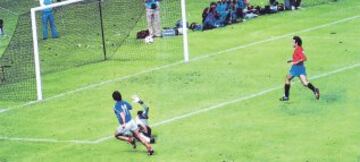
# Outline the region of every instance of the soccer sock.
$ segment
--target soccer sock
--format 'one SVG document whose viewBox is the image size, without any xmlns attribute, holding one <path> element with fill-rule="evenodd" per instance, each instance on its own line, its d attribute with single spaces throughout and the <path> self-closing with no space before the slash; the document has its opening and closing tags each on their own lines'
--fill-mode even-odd
<svg viewBox="0 0 360 162">
<path fill-rule="evenodd" d="M 315 94 L 315 90 L 316 88 L 310 83 L 308 83 L 307 87 L 313 91 Z"/>
<path fill-rule="evenodd" d="M 285 97 L 289 98 L 287 97 L 289 97 L 290 85 L 291 84 L 285 84 L 284 88 L 285 92 Z"/>
</svg>

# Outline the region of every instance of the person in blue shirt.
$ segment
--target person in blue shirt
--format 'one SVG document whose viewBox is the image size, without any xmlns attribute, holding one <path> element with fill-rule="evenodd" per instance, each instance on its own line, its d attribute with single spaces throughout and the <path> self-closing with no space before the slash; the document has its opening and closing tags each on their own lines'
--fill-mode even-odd
<svg viewBox="0 0 360 162">
<path fill-rule="evenodd" d="M 161 37 L 161 32 L 160 15 L 160 4 L 159 0 L 145 0 L 146 16 L 147 21 L 148 25 L 149 35 L 152 37 Z"/>
<path fill-rule="evenodd" d="M 224 24 L 226 24 L 225 20 L 226 22 L 226 18 L 227 18 L 229 13 L 228 8 L 228 3 L 224 0 L 220 1 L 219 1 L 218 5 L 217 3 L 216 11 L 219 15 L 218 21 L 216 21 L 220 24 L 226 25 Z"/>
<path fill-rule="evenodd" d="M 55 21 L 51 8 L 47 8 L 49 9 L 44 9 L 42 12 L 42 24 L 43 40 L 46 40 L 48 37 L 48 24 L 50 24 L 51 34 L 52 34 L 52 38 L 58 38 L 59 36 L 59 35 L 56 28 Z M 44 0 L 43 3 L 45 5 L 50 5 L 52 2 L 52 0 Z"/>
<path fill-rule="evenodd" d="M 244 1 L 245 0 L 237 0 L 236 7 L 237 13 L 237 17 L 243 19 L 244 17 L 243 9 L 244 10 L 246 6 L 246 5 Z"/>
<path fill-rule="evenodd" d="M 120 92 L 118 91 L 114 91 L 112 95 L 113 98 L 116 103 L 115 104 L 113 108 L 113 110 L 117 119 L 119 123 L 119 126 L 115 132 L 114 136 L 118 139 L 124 141 L 126 141 L 134 147 L 132 148 L 136 148 L 135 140 L 134 137 L 140 141 L 147 149 L 148 155 L 153 155 L 154 151 L 149 143 L 145 141 L 145 139 L 139 135 L 139 129 L 135 122 L 132 118 L 130 111 L 131 109 L 132 111 L 132 106 L 127 102 L 122 100 L 122 97 Z"/>
<path fill-rule="evenodd" d="M 205 20 L 203 24 L 203 30 L 206 30 L 216 28 L 221 26 L 221 25 L 218 20 L 219 15 L 218 14 L 216 11 L 216 4 L 212 3 L 210 7 L 209 11 Z"/>
</svg>

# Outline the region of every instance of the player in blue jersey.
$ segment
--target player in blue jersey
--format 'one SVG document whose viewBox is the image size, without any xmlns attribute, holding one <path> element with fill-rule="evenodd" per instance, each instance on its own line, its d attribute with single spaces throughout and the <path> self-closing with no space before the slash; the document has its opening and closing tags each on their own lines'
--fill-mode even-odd
<svg viewBox="0 0 360 162">
<path fill-rule="evenodd" d="M 149 143 L 145 141 L 145 139 L 139 135 L 139 129 L 132 118 L 130 111 L 131 109 L 132 111 L 132 106 L 127 102 L 122 100 L 122 97 L 119 91 L 114 91 L 112 95 L 112 96 L 116 103 L 113 109 L 116 116 L 120 125 L 119 126 L 115 132 L 114 136 L 118 139 L 123 141 L 127 141 L 129 144 L 133 145 L 133 148 L 136 148 L 135 140 L 134 137 L 138 139 L 147 149 L 148 155 L 153 155 L 154 151 Z"/>
</svg>

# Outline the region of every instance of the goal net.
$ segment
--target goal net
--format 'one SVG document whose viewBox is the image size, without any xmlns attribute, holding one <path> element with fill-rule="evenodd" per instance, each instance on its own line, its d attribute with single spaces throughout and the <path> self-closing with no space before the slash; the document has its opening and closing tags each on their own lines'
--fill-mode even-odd
<svg viewBox="0 0 360 162">
<path fill-rule="evenodd" d="M 50 80 L 59 82 L 59 85 L 64 84 L 67 78 L 55 78 L 56 74 L 76 68 L 101 62 L 105 60 L 110 60 L 119 61 L 119 64 L 128 61 L 143 59 L 151 60 L 156 59 L 166 62 L 170 62 L 177 61 L 182 59 L 182 37 L 158 39 L 156 45 L 147 45 L 140 39 L 136 39 L 137 32 L 147 29 L 144 5 L 144 0 L 85 0 L 77 2 L 76 0 L 61 1 L 53 4 L 65 3 L 51 8 L 55 21 L 58 37 L 52 39 L 52 34 L 49 25 L 47 25 L 48 35 L 47 39 L 44 39 L 42 21 L 43 10 L 47 8 L 37 8 L 35 14 L 37 43 L 41 78 L 51 78 L 43 80 L 45 92 L 44 91 L 45 98 L 63 92 L 54 88 L 46 87 L 46 81 Z M 31 22 L 31 13 L 28 12 L 18 15 L 17 24 L 10 41 L 4 52 L 0 57 L 0 101 L 27 101 L 37 99 L 37 88 L 35 74 L 34 45 Z M 171 28 L 175 26 L 177 21 L 181 19 L 181 9 L 180 0 L 161 0 L 161 26 Z M 166 54 L 173 50 L 179 51 L 179 56 L 174 57 Z M 9 2 L 11 6 L 15 4 Z"/>
</svg>

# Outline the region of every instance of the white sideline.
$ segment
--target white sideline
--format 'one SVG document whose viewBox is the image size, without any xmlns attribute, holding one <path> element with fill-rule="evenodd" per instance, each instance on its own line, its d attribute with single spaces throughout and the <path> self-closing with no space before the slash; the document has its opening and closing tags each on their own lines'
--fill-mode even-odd
<svg viewBox="0 0 360 162">
<path fill-rule="evenodd" d="M 73 90 L 58 94 L 58 95 L 53 96 L 46 98 L 41 101 L 32 101 L 25 104 L 19 105 L 5 109 L 3 109 L 0 113 L 0 114 L 5 112 L 19 108 L 21 108 L 34 104 L 42 102 L 46 102 L 51 100 L 65 96 L 79 92 L 89 89 L 112 83 L 124 80 L 144 74 L 150 73 L 156 71 L 169 68 L 175 66 L 179 65 L 183 65 L 183 60 L 172 63 L 156 67 L 129 75 L 117 78 L 104 81 L 86 86 Z M 354 16 L 342 19 L 329 23 L 302 30 L 295 32 L 289 33 L 284 35 L 276 36 L 270 38 L 255 42 L 231 48 L 217 52 L 213 53 L 207 54 L 190 59 L 190 62 L 198 61 L 204 59 L 215 56 L 225 53 L 232 52 L 241 49 L 253 46 L 260 44 L 269 42 L 281 39 L 290 36 L 294 35 L 297 33 L 303 33 L 312 31 L 341 23 L 355 19 L 360 17 L 360 15 L 355 15 L 357 16 Z"/>
<path fill-rule="evenodd" d="M 17 141 L 30 142 L 34 142 L 41 143 L 39 142 L 46 143 L 66 143 L 83 144 L 91 144 L 95 143 L 93 141 L 79 140 L 60 140 L 54 139 L 38 138 L 28 138 L 12 137 L 4 137 L 0 136 L 0 142 L 1 140 L 12 141 Z"/>
<path fill-rule="evenodd" d="M 261 91 L 250 95 L 244 96 L 228 101 L 220 103 L 216 105 L 204 108 L 200 108 L 199 110 L 191 112 L 185 114 L 180 116 L 176 116 L 159 122 L 151 125 L 153 126 L 151 127 L 156 127 L 170 123 L 176 121 L 191 117 L 195 115 L 207 112 L 212 110 L 224 108 L 224 106 L 231 105 L 229 104 L 237 103 L 251 99 L 257 97 L 267 94 L 276 90 L 280 90 L 283 86 L 278 86 L 267 89 Z M 111 139 L 114 137 L 112 136 L 108 136 L 99 138 L 95 140 L 62 140 L 54 139 L 32 138 L 26 138 L 10 137 L 6 137 L 0 136 L 0 141 L 3 140 L 12 141 L 33 142 L 58 143 L 63 143 L 84 144 L 98 144 Z M 359 67 L 360 67 L 360 63 L 359 63 L 344 67 L 325 73 L 315 76 L 310 78 L 310 80 L 314 80 L 325 77 L 329 76 Z"/>
</svg>

